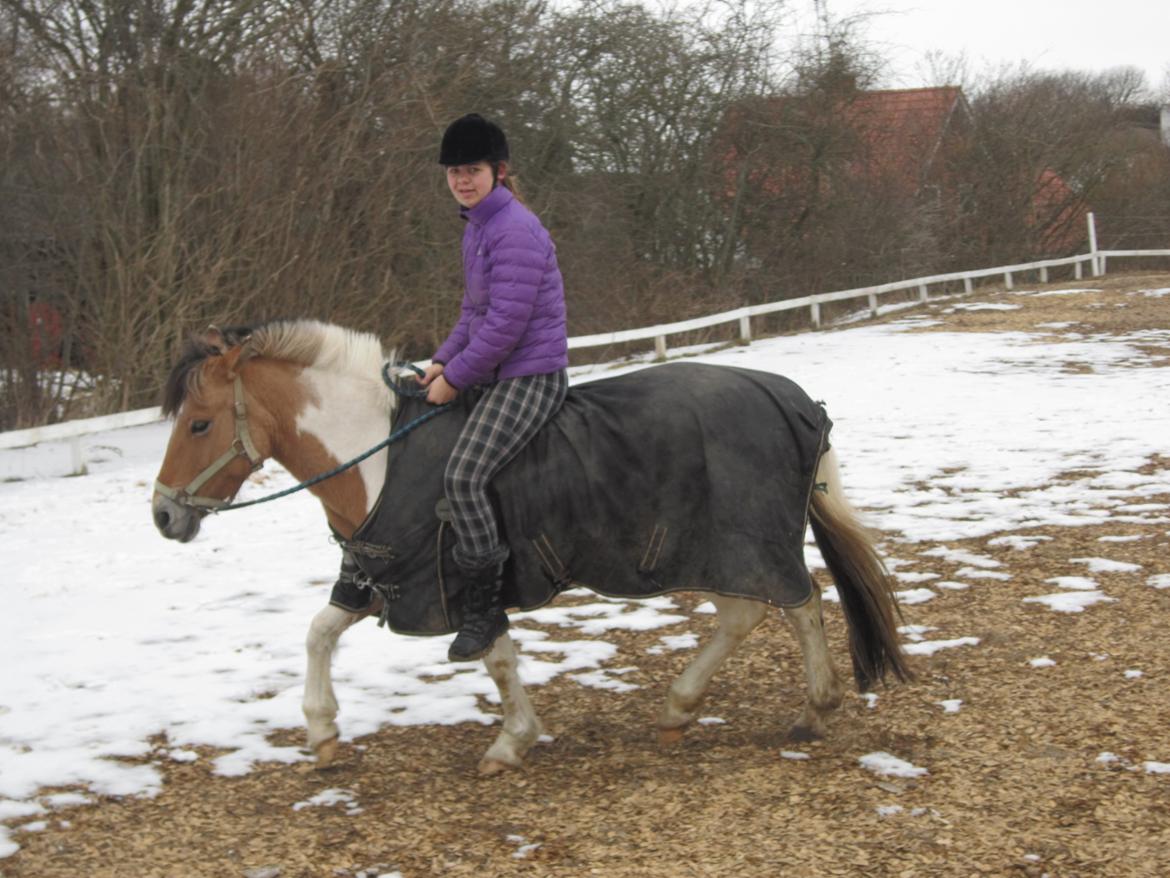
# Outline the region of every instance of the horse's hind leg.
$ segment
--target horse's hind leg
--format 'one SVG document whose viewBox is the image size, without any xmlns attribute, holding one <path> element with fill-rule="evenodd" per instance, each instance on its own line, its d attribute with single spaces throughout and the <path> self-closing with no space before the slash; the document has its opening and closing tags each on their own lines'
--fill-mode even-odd
<svg viewBox="0 0 1170 878">
<path fill-rule="evenodd" d="M 306 718 L 309 746 L 315 751 L 318 767 L 327 767 L 336 756 L 339 729 L 335 722 L 338 708 L 331 677 L 331 660 L 340 635 L 349 627 L 364 617 L 364 614 L 349 612 L 329 604 L 313 618 L 306 640 L 307 668 L 303 700 L 303 712 Z"/>
<path fill-rule="evenodd" d="M 698 709 L 715 673 L 746 637 L 764 619 L 767 609 L 765 604 L 751 600 L 711 595 L 718 612 L 718 629 L 711 640 L 672 684 L 657 721 L 660 743 L 667 745 L 681 740 L 684 728 L 696 719 Z"/>
<path fill-rule="evenodd" d="M 504 717 L 502 730 L 479 764 L 479 771 L 484 774 L 495 774 L 506 769 L 519 767 L 525 755 L 541 734 L 541 724 L 519 678 L 515 645 L 506 632 L 499 637 L 484 659 L 485 667 L 499 690 Z"/>
<path fill-rule="evenodd" d="M 792 740 L 804 741 L 822 738 L 826 732 L 825 719 L 829 713 L 838 707 L 843 699 L 844 687 L 830 656 L 824 630 L 820 591 L 814 587 L 812 595 L 801 607 L 784 608 L 784 613 L 794 629 L 802 651 L 807 683 L 807 698 L 801 716 L 788 732 Z"/>
</svg>

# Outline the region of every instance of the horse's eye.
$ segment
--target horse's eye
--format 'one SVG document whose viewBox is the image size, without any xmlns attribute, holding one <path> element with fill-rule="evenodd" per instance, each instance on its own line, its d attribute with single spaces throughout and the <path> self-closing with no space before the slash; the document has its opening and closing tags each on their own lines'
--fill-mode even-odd
<svg viewBox="0 0 1170 878">
<path fill-rule="evenodd" d="M 208 432 L 211 422 L 208 420 L 196 420 L 191 423 L 190 432 L 194 435 L 202 435 Z"/>
</svg>

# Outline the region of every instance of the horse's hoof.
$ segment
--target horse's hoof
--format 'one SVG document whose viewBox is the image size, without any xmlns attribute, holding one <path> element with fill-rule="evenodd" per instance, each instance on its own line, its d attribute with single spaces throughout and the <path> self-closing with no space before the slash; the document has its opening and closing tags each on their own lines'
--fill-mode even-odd
<svg viewBox="0 0 1170 878">
<path fill-rule="evenodd" d="M 496 759 L 483 759 L 479 764 L 478 771 L 481 776 L 494 776 L 510 770 L 517 767 Z"/>
<path fill-rule="evenodd" d="M 663 729 L 659 729 L 658 734 L 658 742 L 661 747 L 672 747 L 678 745 L 683 739 L 685 730 L 682 726 L 677 728 Z"/>
<path fill-rule="evenodd" d="M 333 737 L 322 742 L 316 745 L 315 749 L 316 761 L 316 768 L 319 770 L 329 768 L 335 761 L 337 756 L 339 745 L 337 737 Z"/>
<path fill-rule="evenodd" d="M 798 724 L 791 727 L 786 735 L 789 741 L 800 743 L 806 743 L 821 740 L 825 737 L 823 734 L 810 727 Z"/>
</svg>

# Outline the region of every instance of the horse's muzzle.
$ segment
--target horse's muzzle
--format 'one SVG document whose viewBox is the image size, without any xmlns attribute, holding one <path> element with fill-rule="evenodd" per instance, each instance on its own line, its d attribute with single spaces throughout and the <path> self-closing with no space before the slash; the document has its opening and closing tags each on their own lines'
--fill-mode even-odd
<svg viewBox="0 0 1170 878">
<path fill-rule="evenodd" d="M 165 496 L 155 493 L 152 500 L 152 517 L 157 528 L 164 537 L 185 543 L 193 539 L 199 532 L 203 512 L 190 506 L 184 506 Z"/>
</svg>

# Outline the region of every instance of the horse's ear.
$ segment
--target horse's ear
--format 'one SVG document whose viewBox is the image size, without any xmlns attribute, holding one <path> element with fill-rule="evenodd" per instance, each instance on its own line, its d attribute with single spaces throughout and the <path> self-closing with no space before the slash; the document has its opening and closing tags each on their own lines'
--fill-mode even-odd
<svg viewBox="0 0 1170 878">
<path fill-rule="evenodd" d="M 221 354 L 226 350 L 227 346 L 223 333 L 219 328 L 213 325 L 209 325 L 202 336 L 202 342 Z"/>
<path fill-rule="evenodd" d="M 245 336 L 232 346 L 223 352 L 223 361 L 229 377 L 234 378 L 242 365 L 251 357 L 250 342 L 252 336 Z"/>
</svg>

